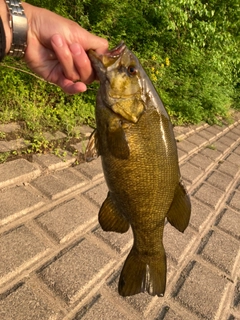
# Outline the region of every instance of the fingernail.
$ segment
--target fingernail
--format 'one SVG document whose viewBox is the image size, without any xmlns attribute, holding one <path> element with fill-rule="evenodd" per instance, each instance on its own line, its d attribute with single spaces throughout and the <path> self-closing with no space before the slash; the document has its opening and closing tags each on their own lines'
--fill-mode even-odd
<svg viewBox="0 0 240 320">
<path fill-rule="evenodd" d="M 71 51 L 73 55 L 80 55 L 81 53 L 81 47 L 78 43 L 74 43 L 69 46 Z"/>
<path fill-rule="evenodd" d="M 58 47 L 62 47 L 63 46 L 63 42 L 61 36 L 58 34 L 56 34 L 52 36 L 52 40 L 54 44 Z"/>
</svg>

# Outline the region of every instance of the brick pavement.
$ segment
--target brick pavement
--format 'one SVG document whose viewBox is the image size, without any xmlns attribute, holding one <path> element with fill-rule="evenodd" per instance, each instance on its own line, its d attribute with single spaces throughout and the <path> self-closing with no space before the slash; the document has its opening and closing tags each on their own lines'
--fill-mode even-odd
<svg viewBox="0 0 240 320">
<path fill-rule="evenodd" d="M 240 314 L 240 120 L 236 122 L 228 126 L 207 126 L 175 129 L 182 175 L 192 200 L 192 215 L 189 226 L 183 235 L 167 223 L 164 232 L 164 243 L 168 262 L 167 289 L 164 298 L 152 297 L 144 293 L 135 296 L 123 298 L 117 294 L 117 285 L 120 271 L 132 243 L 131 230 L 125 234 L 107 233 L 102 231 L 98 224 L 97 216 L 99 208 L 106 196 L 107 191 L 102 172 L 100 160 L 72 166 L 75 159 L 69 155 L 63 160 L 53 155 L 35 155 L 32 163 L 22 159 L 0 164 L 0 320 L 52 319 L 50 320 L 105 319 L 114 319 L 195 320 L 199 319 L 240 320 Z M 6 141 L 3 150 L 9 147 Z M 82 143 L 75 147 L 82 148 Z"/>
</svg>

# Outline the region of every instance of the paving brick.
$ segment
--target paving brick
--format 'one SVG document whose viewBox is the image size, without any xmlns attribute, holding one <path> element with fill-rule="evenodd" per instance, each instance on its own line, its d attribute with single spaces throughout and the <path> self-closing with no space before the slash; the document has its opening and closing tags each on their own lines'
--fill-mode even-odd
<svg viewBox="0 0 240 320">
<path fill-rule="evenodd" d="M 191 210 L 190 226 L 195 230 L 199 232 L 206 226 L 206 224 L 211 216 L 212 216 L 212 212 L 209 207 L 206 206 L 200 202 L 193 198 L 191 198 L 192 212 Z"/>
<path fill-rule="evenodd" d="M 198 148 L 197 146 L 186 139 L 184 140 L 183 140 L 177 143 L 177 147 L 188 154 L 190 154 L 196 151 Z"/>
<path fill-rule="evenodd" d="M 88 240 L 84 239 L 83 240 L 56 259 L 42 270 L 39 272 L 40 277 L 46 285 L 69 304 L 73 303 L 91 287 L 103 274 L 112 263 L 107 253 L 102 251 L 98 245 L 91 243 Z"/>
<path fill-rule="evenodd" d="M 224 191 L 227 191 L 232 181 L 232 178 L 229 176 L 225 174 L 221 173 L 217 171 L 213 171 L 210 175 L 206 180 L 208 183 Z"/>
<path fill-rule="evenodd" d="M 229 205 L 238 211 L 240 211 L 240 192 L 234 192 L 229 202 Z"/>
<path fill-rule="evenodd" d="M 200 254 L 204 260 L 208 261 L 217 267 L 231 276 L 233 275 L 234 268 L 235 264 L 239 251 L 239 242 L 230 236 L 225 233 L 222 233 L 218 231 L 211 231 L 203 238 L 198 251 L 198 254 Z"/>
<path fill-rule="evenodd" d="M 124 320 L 131 319 L 131 314 L 128 318 L 127 314 L 123 314 L 122 312 L 118 310 L 116 304 L 114 304 L 114 302 L 115 301 L 111 302 L 107 299 L 101 295 L 100 294 L 96 296 L 95 296 L 90 303 L 84 306 L 81 311 L 79 311 L 73 320 L 78 320 L 82 319 L 85 320 L 102 319 L 117 320 L 115 319 Z"/>
<path fill-rule="evenodd" d="M 94 235 L 102 240 L 114 250 L 115 250 L 119 253 L 122 253 L 126 251 L 132 245 L 133 241 L 133 237 L 131 229 L 131 227 L 127 233 L 122 234 L 114 232 L 106 232 L 101 229 L 101 227 L 96 228 L 93 233 Z"/>
<path fill-rule="evenodd" d="M 8 149 L 7 151 L 13 151 L 26 148 L 27 146 L 27 145 L 24 140 L 25 139 L 21 138 L 19 139 L 7 141 L 5 141 L 5 144 Z"/>
<path fill-rule="evenodd" d="M 59 320 L 63 318 L 63 314 L 60 310 L 56 311 L 52 309 L 49 305 L 47 305 L 45 300 L 36 295 L 36 292 L 30 288 L 25 284 L 23 284 L 16 289 L 5 296 L 3 294 L 2 300 L 0 297 L 0 318 L 3 320 L 41 320 L 46 319 Z"/>
<path fill-rule="evenodd" d="M 0 225 L 5 224 L 26 214 L 43 205 L 44 202 L 41 196 L 37 196 L 29 192 L 26 188 L 21 186 L 22 187 L 17 187 L 5 190 L 0 191 Z"/>
<path fill-rule="evenodd" d="M 183 179 L 188 181 L 192 184 L 193 184 L 198 181 L 203 174 L 204 173 L 203 170 L 200 169 L 188 162 L 186 162 L 186 163 L 180 166 L 181 176 L 182 174 Z"/>
<path fill-rule="evenodd" d="M 181 262 L 185 255 L 188 249 L 192 244 L 195 239 L 195 233 L 190 229 L 192 228 L 188 228 L 182 233 L 180 232 L 168 223 L 168 224 L 165 225 L 164 230 L 163 242 L 166 253 L 168 257 L 170 257 L 175 264 L 179 264 Z"/>
<path fill-rule="evenodd" d="M 227 160 L 230 162 L 235 164 L 239 166 L 240 168 L 240 156 L 235 153 L 233 153 L 229 155 L 226 159 Z"/>
<path fill-rule="evenodd" d="M 193 134 L 195 135 L 192 135 L 185 140 L 188 141 L 198 146 L 198 148 L 199 148 L 206 144 L 208 141 L 207 139 L 201 136 L 197 133 Z"/>
<path fill-rule="evenodd" d="M 235 144 L 235 140 L 229 138 L 225 135 L 221 137 L 220 137 L 218 141 L 224 144 L 229 147 L 233 146 Z"/>
<path fill-rule="evenodd" d="M 229 130 L 228 134 L 227 132 L 225 136 L 228 138 L 233 139 L 231 140 L 237 141 L 239 139 L 239 135 L 238 135 L 231 130 L 230 132 Z"/>
<path fill-rule="evenodd" d="M 215 133 L 211 132 L 212 131 L 207 129 L 209 128 L 206 128 L 202 130 L 200 132 L 199 130 L 199 135 L 206 139 L 206 140 L 211 141 L 215 138 Z"/>
<path fill-rule="evenodd" d="M 4 188 L 4 187 L 19 183 L 27 182 L 35 178 L 40 175 L 41 172 L 40 169 L 31 163 L 24 159 L 19 159 L 17 160 L 5 163 L 0 165 L 0 188 Z"/>
<path fill-rule="evenodd" d="M 214 136 L 218 136 L 218 135 L 222 134 L 222 127 L 221 127 L 217 125 L 213 125 L 208 127 L 207 126 L 207 131 L 212 133 Z"/>
<path fill-rule="evenodd" d="M 71 192 L 84 185 L 85 181 L 80 177 L 76 175 L 70 171 L 66 169 L 66 170 L 61 171 L 54 174 L 55 175 L 52 174 L 41 176 L 31 182 L 32 185 L 39 190 L 44 194 L 51 199 L 56 199 L 61 197 Z"/>
<path fill-rule="evenodd" d="M 9 152 L 9 149 L 7 143 L 4 141 L 0 141 L 0 151 L 1 153 L 8 152 Z"/>
<path fill-rule="evenodd" d="M 55 170 L 67 167 L 74 163 L 75 160 L 76 159 L 68 154 L 65 154 L 67 155 L 61 157 L 51 154 L 35 154 L 37 155 L 33 155 L 33 161 L 38 163 L 41 167 L 46 168 L 49 170 Z M 59 151 L 60 153 L 62 152 L 60 151 Z"/>
<path fill-rule="evenodd" d="M 73 191 L 83 186 L 86 182 L 86 180 L 82 177 L 75 173 L 73 169 L 65 169 L 63 170 L 55 172 L 53 176 L 57 178 L 62 182 L 69 188 Z"/>
<path fill-rule="evenodd" d="M 198 316 L 197 318 L 193 313 L 188 313 L 184 311 L 179 312 L 168 306 L 164 306 L 159 314 L 154 320 L 191 320 L 199 320 Z"/>
<path fill-rule="evenodd" d="M 79 165 L 74 168 L 82 173 L 88 178 L 92 180 L 97 179 L 103 177 L 103 174 L 101 162 L 100 156 L 99 158 L 90 162 L 86 162 Z"/>
<path fill-rule="evenodd" d="M 215 148 L 215 149 L 223 154 L 227 152 L 228 152 L 228 151 L 230 147 L 218 140 L 214 142 L 213 141 L 212 147 Z"/>
<path fill-rule="evenodd" d="M 201 152 L 199 153 L 205 156 L 206 156 L 211 159 L 215 162 L 221 158 L 222 154 L 221 152 L 215 149 L 210 148 L 212 147 L 207 147 L 200 151 Z"/>
<path fill-rule="evenodd" d="M 217 168 L 217 170 L 218 170 L 231 176 L 231 177 L 235 177 L 236 176 L 240 169 L 240 167 L 236 164 L 234 164 L 228 161 L 224 160 L 223 162 L 222 160 Z"/>
<path fill-rule="evenodd" d="M 235 287 L 233 301 L 233 306 L 235 310 L 236 310 L 239 315 L 240 315 L 240 281 L 239 279 Z"/>
<path fill-rule="evenodd" d="M 187 153 L 179 149 L 177 149 L 178 154 L 178 158 L 179 162 L 183 161 L 183 159 L 184 159 L 188 156 Z"/>
<path fill-rule="evenodd" d="M 227 280 L 211 270 L 197 262 L 191 262 L 187 267 L 182 273 L 177 283 L 175 292 L 172 293 L 176 300 L 196 314 L 197 316 L 210 320 L 214 319 L 217 312 L 219 308 L 221 301 L 222 295 L 226 287 L 228 282 Z"/>
<path fill-rule="evenodd" d="M 108 188 L 105 182 L 104 182 L 90 189 L 83 194 L 86 196 L 98 206 L 101 206 L 104 200 L 106 199 L 108 191 Z"/>
<path fill-rule="evenodd" d="M 239 145 L 234 149 L 234 153 L 235 153 L 240 156 L 240 145 Z"/>
<path fill-rule="evenodd" d="M 216 223 L 219 228 L 224 231 L 231 235 L 237 239 L 240 240 L 240 227 L 239 229 L 240 223 L 240 214 L 230 209 L 224 209 L 224 210 L 220 215 Z"/>
<path fill-rule="evenodd" d="M 2 124 L 0 124 L 0 132 L 9 133 L 13 132 L 18 131 L 21 129 L 20 125 L 14 122 L 10 122 L 12 123 Z"/>
<path fill-rule="evenodd" d="M 87 201 L 80 200 L 79 198 L 74 198 L 66 202 L 61 204 L 49 211 L 44 213 L 39 217 L 36 220 L 43 229 L 59 242 L 63 242 L 74 236 L 78 232 L 80 232 L 85 229 L 94 222 L 97 222 L 97 214 L 93 211 L 91 207 L 87 205 Z"/>
<path fill-rule="evenodd" d="M 211 207 L 215 209 L 219 206 L 223 197 L 224 193 L 218 189 L 206 184 L 202 184 L 199 189 L 198 189 L 194 195 L 194 197 L 207 204 Z"/>
<path fill-rule="evenodd" d="M 202 170 L 206 171 L 210 168 L 212 164 L 212 160 L 206 156 L 202 154 L 199 153 L 195 155 L 190 159 L 190 163 L 191 163 L 197 167 L 202 169 Z"/>
<path fill-rule="evenodd" d="M 24 226 L 21 226 L 16 229 L 8 233 L 1 236 L 0 245 L 1 258 L 0 263 L 0 272 L 1 278 L 11 272 L 15 271 L 23 265 L 28 265 L 42 255 L 40 254 L 47 249 L 43 243 Z"/>
</svg>

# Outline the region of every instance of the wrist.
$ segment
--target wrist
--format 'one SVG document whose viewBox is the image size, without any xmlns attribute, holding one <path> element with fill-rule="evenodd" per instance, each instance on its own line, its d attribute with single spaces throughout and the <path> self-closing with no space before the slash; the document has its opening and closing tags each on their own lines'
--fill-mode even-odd
<svg viewBox="0 0 240 320">
<path fill-rule="evenodd" d="M 6 4 L 4 0 L 0 0 L 0 14 L 4 28 L 5 32 L 6 40 L 6 46 L 5 53 L 7 54 L 9 51 L 11 47 L 12 39 L 12 32 L 10 28 L 9 21 L 9 16 Z"/>
</svg>

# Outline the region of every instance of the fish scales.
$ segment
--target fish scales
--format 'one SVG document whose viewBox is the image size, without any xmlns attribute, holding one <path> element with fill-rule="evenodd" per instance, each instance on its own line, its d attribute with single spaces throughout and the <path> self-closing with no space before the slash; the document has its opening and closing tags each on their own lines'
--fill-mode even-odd
<svg viewBox="0 0 240 320">
<path fill-rule="evenodd" d="M 97 98 L 96 111 L 96 132 L 92 135 L 86 155 L 91 158 L 92 150 L 96 148 L 94 152 L 101 156 L 103 170 L 109 190 L 108 195 L 99 212 L 99 221 L 104 231 L 126 232 L 131 224 L 134 238 L 133 246 L 125 262 L 120 277 L 118 290 L 123 297 L 146 291 L 152 295 L 162 296 L 165 290 L 166 280 L 166 257 L 162 242 L 165 218 L 182 233 L 188 225 L 191 209 L 189 198 L 181 182 L 176 144 L 170 120 L 154 88 L 138 60 L 122 42 L 121 44 L 105 55 L 99 55 L 93 51 L 88 52 L 90 59 L 100 81 L 100 87 Z"/>
</svg>

